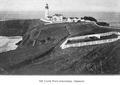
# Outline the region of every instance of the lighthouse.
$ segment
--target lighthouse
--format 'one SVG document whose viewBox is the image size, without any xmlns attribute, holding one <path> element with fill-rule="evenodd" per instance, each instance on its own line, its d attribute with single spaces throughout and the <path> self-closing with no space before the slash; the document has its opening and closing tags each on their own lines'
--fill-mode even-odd
<svg viewBox="0 0 120 85">
<path fill-rule="evenodd" d="M 49 7 L 47 3 L 45 6 L 45 19 L 48 19 L 49 13 Z"/>
</svg>

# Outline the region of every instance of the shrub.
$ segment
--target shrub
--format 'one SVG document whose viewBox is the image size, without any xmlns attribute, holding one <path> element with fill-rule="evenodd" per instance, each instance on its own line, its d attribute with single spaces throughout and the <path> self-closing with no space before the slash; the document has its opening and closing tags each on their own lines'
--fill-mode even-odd
<svg viewBox="0 0 120 85">
<path fill-rule="evenodd" d="M 89 16 L 85 16 L 80 19 L 82 19 L 92 21 L 96 22 L 98 21 L 94 18 Z"/>
<path fill-rule="evenodd" d="M 109 26 L 109 23 L 105 22 L 98 22 L 95 24 L 102 26 Z"/>
</svg>

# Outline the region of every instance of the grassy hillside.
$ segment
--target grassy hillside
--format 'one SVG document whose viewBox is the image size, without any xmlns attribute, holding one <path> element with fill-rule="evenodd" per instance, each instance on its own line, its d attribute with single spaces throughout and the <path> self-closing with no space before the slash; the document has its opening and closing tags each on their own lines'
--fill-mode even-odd
<svg viewBox="0 0 120 85">
<path fill-rule="evenodd" d="M 99 27 L 92 23 L 63 23 L 61 24 L 56 24 L 46 25 L 42 27 L 38 26 L 37 26 L 26 32 L 23 39 L 16 50 L 3 53 L 0 54 L 0 74 L 29 74 L 27 75 L 36 74 L 85 74 L 119 74 L 120 72 L 120 63 L 119 56 L 120 49 L 119 39 L 118 41 L 106 44 L 97 45 L 80 47 L 76 48 L 61 49 L 60 46 L 67 37 L 82 35 L 100 33 L 114 31 L 120 31 L 119 29 L 115 29 L 106 27 Z"/>
<path fill-rule="evenodd" d="M 38 19 L 26 19 L 24 20 L 14 20 L 0 21 L 0 36 L 23 36 L 27 31 L 29 29 L 33 28 L 35 26 L 41 26 L 45 23 L 43 22 Z"/>
</svg>

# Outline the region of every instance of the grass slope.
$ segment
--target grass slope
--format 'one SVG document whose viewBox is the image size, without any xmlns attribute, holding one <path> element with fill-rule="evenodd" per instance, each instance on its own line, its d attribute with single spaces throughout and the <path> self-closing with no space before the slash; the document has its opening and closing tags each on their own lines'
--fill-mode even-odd
<svg viewBox="0 0 120 85">
<path fill-rule="evenodd" d="M 0 36 L 23 36 L 27 31 L 27 30 L 32 28 L 36 26 L 41 26 L 45 23 L 43 22 L 38 19 L 26 19 L 24 20 L 14 20 L 0 21 Z"/>
<path fill-rule="evenodd" d="M 41 75 L 39 74 L 119 74 L 120 72 L 120 60 L 119 55 L 120 49 L 119 40 L 116 42 L 105 44 L 89 46 L 87 46 L 76 48 L 70 48 L 62 50 L 60 46 L 64 40 L 68 37 L 80 35 L 90 34 L 106 32 L 113 31 L 120 31 L 119 29 L 114 29 L 105 27 L 101 27 L 94 25 L 96 24 L 88 23 L 64 23 L 62 24 L 55 24 L 47 25 L 42 27 L 36 26 L 38 27 L 33 28 L 25 33 L 24 38 L 21 42 L 19 46 L 16 50 L 3 53 L 0 54 L 0 73 L 3 74 L 19 74 L 21 75 L 26 74 L 30 75 L 35 74 Z M 33 45 L 34 42 L 34 47 Z"/>
</svg>

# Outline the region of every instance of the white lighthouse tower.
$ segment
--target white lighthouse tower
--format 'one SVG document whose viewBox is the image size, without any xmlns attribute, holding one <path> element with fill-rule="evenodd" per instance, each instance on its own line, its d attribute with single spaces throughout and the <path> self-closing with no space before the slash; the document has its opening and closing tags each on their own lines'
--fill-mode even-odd
<svg viewBox="0 0 120 85">
<path fill-rule="evenodd" d="M 49 7 L 47 3 L 46 2 L 45 9 L 45 19 L 48 19 L 49 13 Z"/>
</svg>

